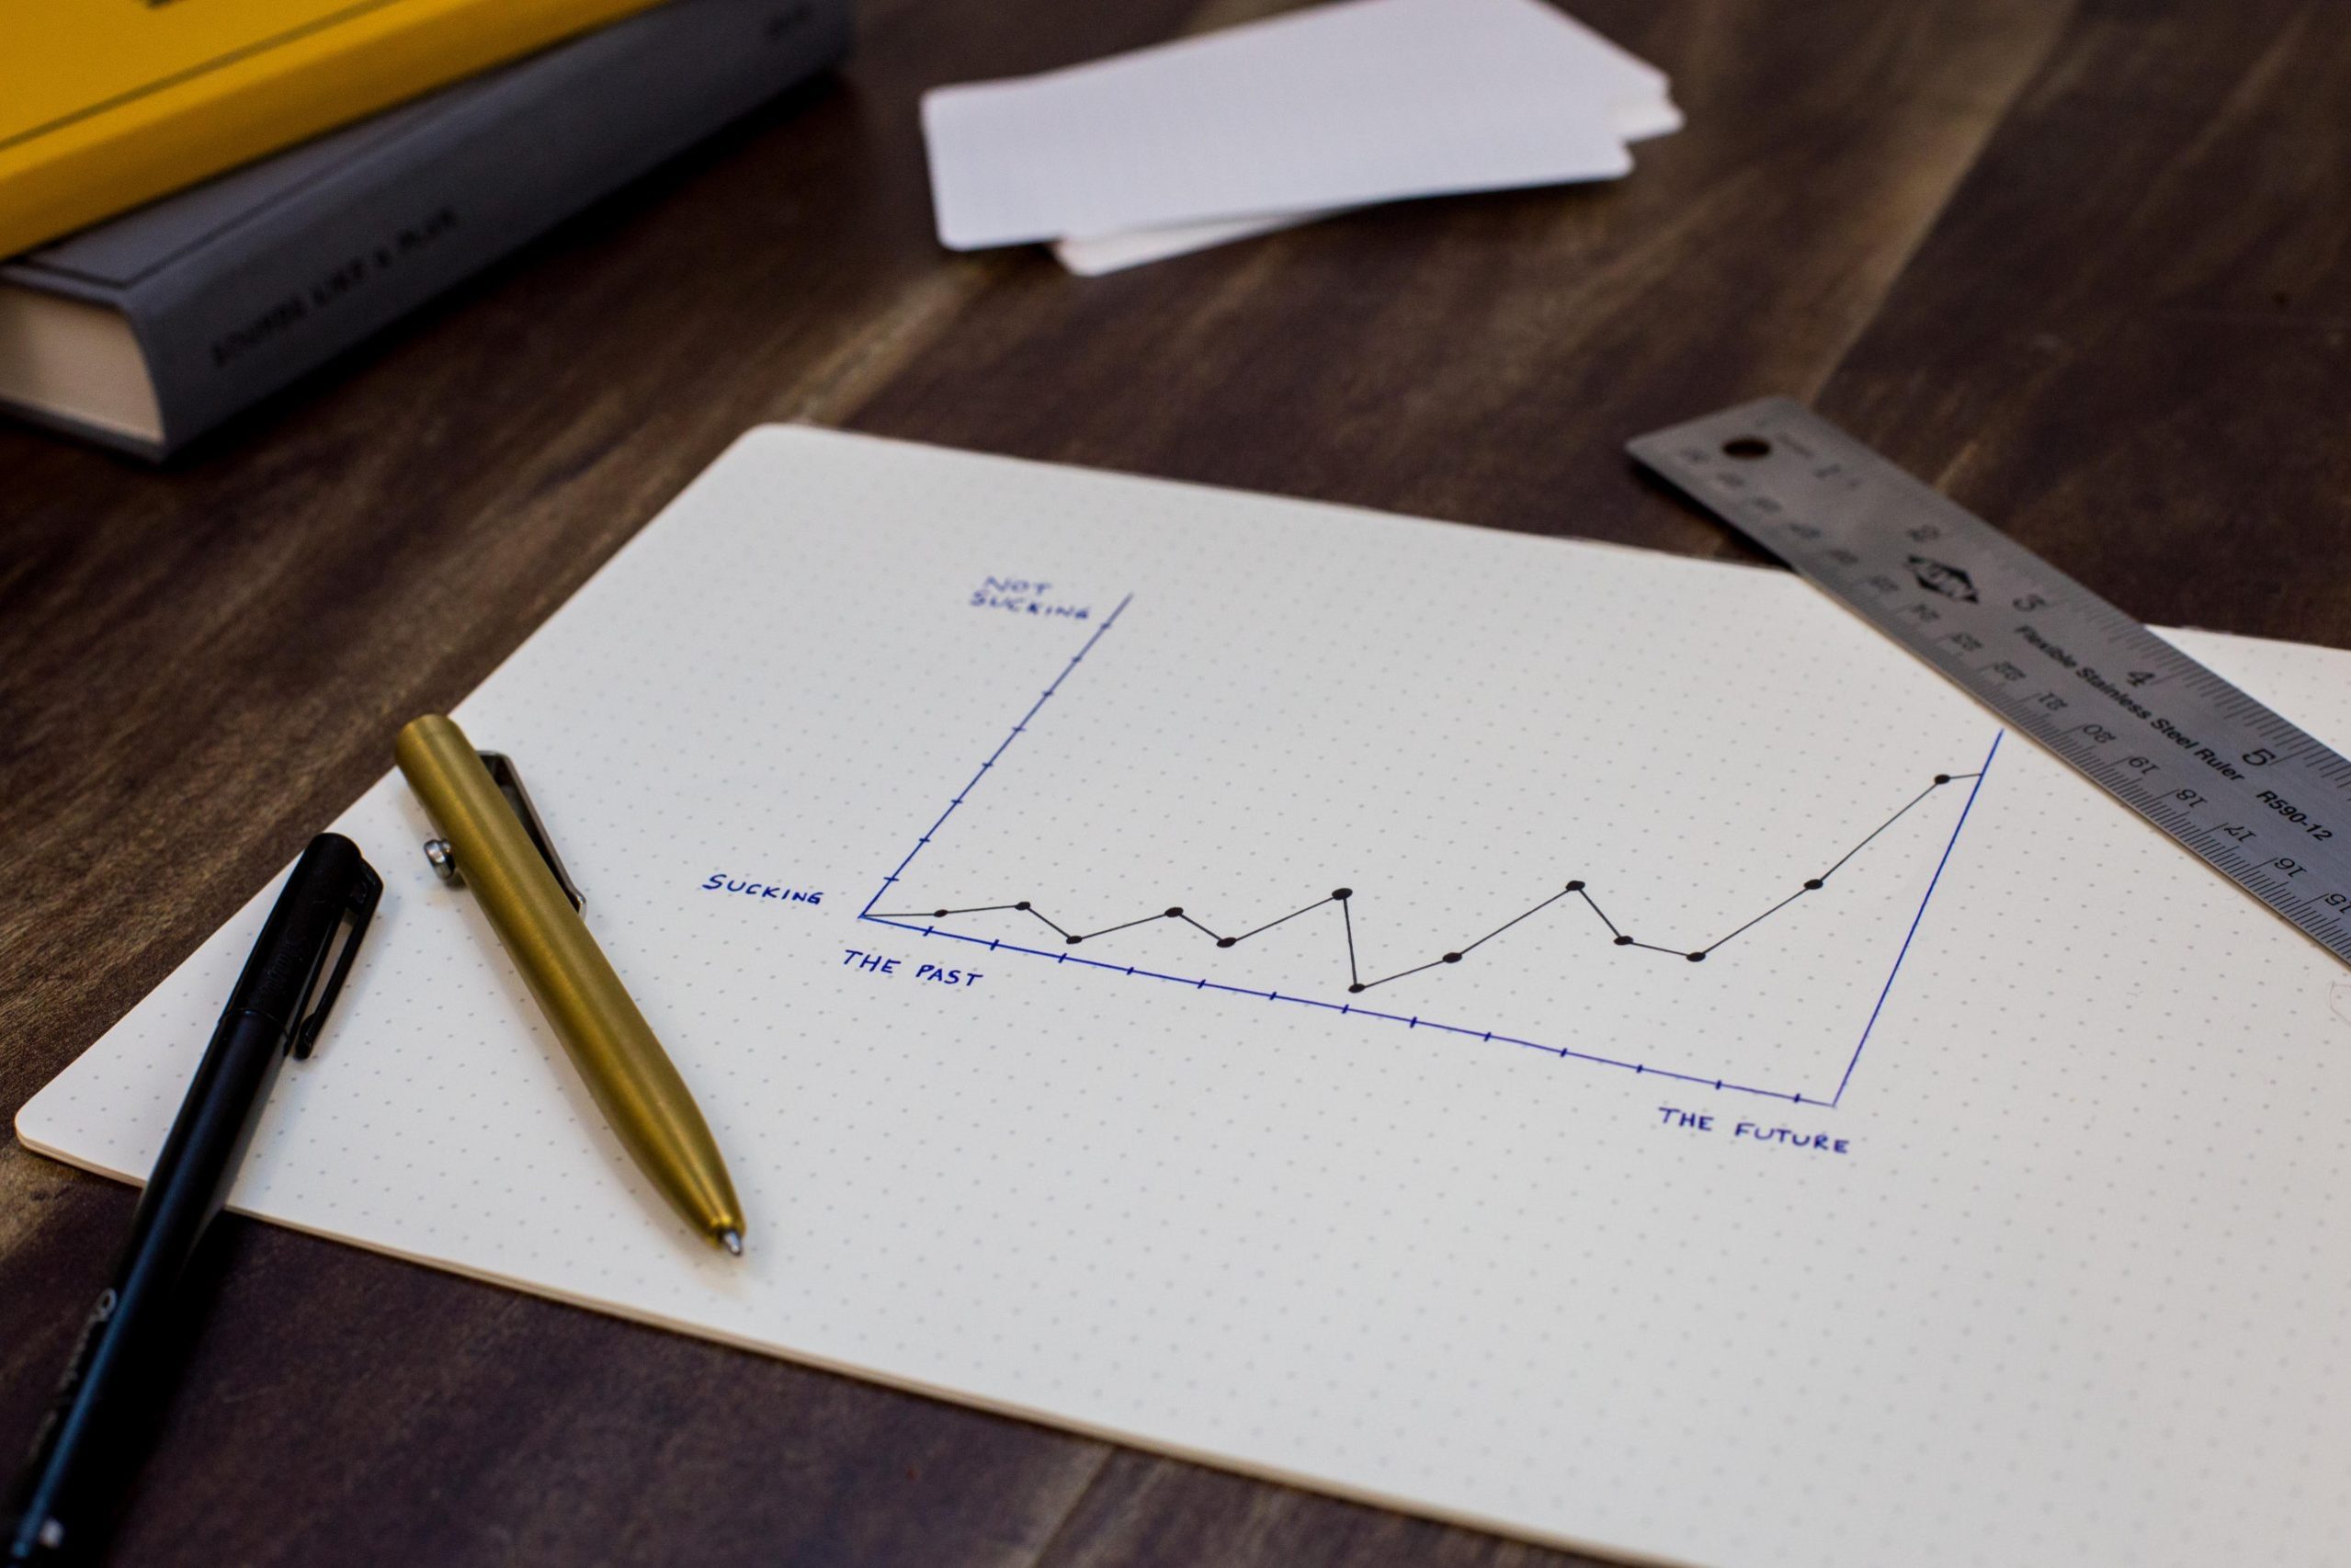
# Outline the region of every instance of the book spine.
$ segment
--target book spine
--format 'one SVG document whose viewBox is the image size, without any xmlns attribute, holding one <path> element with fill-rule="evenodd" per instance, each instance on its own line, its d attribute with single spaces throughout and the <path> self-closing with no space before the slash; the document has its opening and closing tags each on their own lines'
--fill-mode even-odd
<svg viewBox="0 0 2351 1568">
<path fill-rule="evenodd" d="M 132 288 L 120 301 L 145 354 L 164 418 L 161 457 L 377 331 L 425 301 L 845 54 L 849 38 L 849 0 L 676 0 L 516 68 L 469 103 L 170 267 Z"/>
<path fill-rule="evenodd" d="M 653 0 L 416 0 L 409 5 L 351 5 L 275 39 L 202 62 L 0 144 L 0 254 L 17 253 L 254 159 L 645 7 Z M 103 34 L 84 47 L 105 47 Z"/>
</svg>

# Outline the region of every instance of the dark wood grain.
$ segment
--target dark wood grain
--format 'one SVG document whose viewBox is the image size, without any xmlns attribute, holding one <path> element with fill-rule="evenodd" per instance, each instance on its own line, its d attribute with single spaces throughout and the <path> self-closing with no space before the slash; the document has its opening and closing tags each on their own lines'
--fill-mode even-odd
<svg viewBox="0 0 2351 1568">
<path fill-rule="evenodd" d="M 2351 36 L 2334 7 L 2281 0 L 2173 7 L 2100 0 L 2083 10 L 2061 53 L 2005 119 L 1944 218 L 1823 392 L 1822 409 L 2152 624 L 2181 624 L 2345 645 L 2351 629 Z"/>
<path fill-rule="evenodd" d="M 1766 391 L 1802 395 L 2145 617 L 2351 645 L 2351 40 L 2326 0 L 1586 0 L 1578 12 L 1669 70 L 1691 121 L 1618 186 L 1398 206 L 1098 280 L 1068 278 L 1035 251 L 952 257 L 934 246 L 913 103 L 930 84 L 1039 69 L 1274 7 L 1270 1 L 905 0 L 869 7 L 855 64 L 608 202 L 161 472 L 20 430 L 0 430 L 0 1101 L 13 1110 L 142 994 L 383 767 L 398 721 L 460 698 L 744 426 L 794 417 L 959 445 L 1709 554 L 1744 549 L 1625 468 L 1626 436 Z M 875 1389 L 235 1221 L 221 1232 L 216 1308 L 119 1539 L 131 1563 L 1247 1564 L 1571 1564 L 1571 1558 Z M 131 1197 L 28 1153 L 0 1142 L 0 1447 L 28 1430 Z"/>
</svg>

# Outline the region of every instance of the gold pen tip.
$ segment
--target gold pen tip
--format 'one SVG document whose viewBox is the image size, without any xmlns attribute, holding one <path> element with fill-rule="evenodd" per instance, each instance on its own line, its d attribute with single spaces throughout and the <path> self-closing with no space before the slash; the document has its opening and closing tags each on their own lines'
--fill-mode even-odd
<svg viewBox="0 0 2351 1568">
<path fill-rule="evenodd" d="M 733 1256 L 740 1256 L 744 1249 L 743 1238 L 739 1231 L 731 1228 L 721 1231 L 717 1234 L 716 1239 L 721 1246 Z"/>
</svg>

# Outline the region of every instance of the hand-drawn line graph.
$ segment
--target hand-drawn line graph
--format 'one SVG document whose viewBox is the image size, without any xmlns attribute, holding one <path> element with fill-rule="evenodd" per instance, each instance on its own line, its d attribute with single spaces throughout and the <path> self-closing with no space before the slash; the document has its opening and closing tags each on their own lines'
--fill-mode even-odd
<svg viewBox="0 0 2351 1568">
<path fill-rule="evenodd" d="M 1353 922 L 1354 891 L 1345 886 L 1292 912 L 1235 935 L 1221 935 L 1191 915 L 1180 905 L 1088 932 L 1073 932 L 1028 900 L 957 908 L 873 914 L 870 918 L 881 922 L 934 919 L 1004 912 L 1026 913 L 1058 934 L 1070 946 L 1164 920 L 1181 921 L 1214 941 L 1219 949 L 1229 949 L 1316 910 L 1335 904 L 1339 908 L 1346 957 L 1350 994 L 1357 994 L 1441 966 L 1461 963 L 1471 953 L 1565 898 L 1578 897 L 1606 929 L 1615 947 L 1664 954 L 1694 962 L 1703 961 L 1713 950 L 1756 927 L 1806 894 L 1823 891 L 1828 881 L 1889 828 L 1938 790 L 1955 782 L 1980 778 L 1980 771 L 1962 774 L 1941 774 L 1821 874 L 1805 880 L 1796 891 L 1705 947 L 1689 949 L 1643 942 L 1624 932 L 1602 909 L 1582 879 L 1571 880 L 1561 890 L 1472 941 L 1430 960 L 1366 982 L 1361 973 Z"/>
<path fill-rule="evenodd" d="M 1680 1082 L 1829 1108 L 1841 1101 L 2005 735 L 1997 732 L 1981 765 L 1970 771 L 1935 774 L 1930 782 L 1823 870 L 1771 906 L 1699 948 L 1683 948 L 1638 940 L 1608 916 L 1583 879 L 1569 879 L 1560 890 L 1471 941 L 1419 964 L 1365 980 L 1354 930 L 1355 891 L 1345 886 L 1265 923 L 1230 935 L 1217 932 L 1178 904 L 1090 931 L 1072 930 L 1024 898 L 968 906 L 876 913 L 875 907 L 903 878 L 909 866 L 991 772 L 1133 602 L 1129 594 L 1096 629 L 869 898 L 857 918 L 910 932 L 1210 991 L 1316 1007 L 1333 1012 L 1497 1042 Z M 1777 1090 L 1632 1062 L 1507 1035 L 1304 995 L 1239 986 L 1078 956 L 1068 949 L 1137 927 L 1172 921 L 1192 927 L 1220 949 L 1229 949 L 1306 915 L 1335 904 L 1346 957 L 1349 994 L 1357 995 L 1442 967 L 1464 962 L 1472 952 L 1566 899 L 1579 899 L 1616 948 L 1662 954 L 1696 963 L 1810 895 L 1823 892 L 1831 880 L 1890 829 L 1939 790 L 1966 781 L 1969 793 L 1835 1091 L 1827 1096 Z M 1059 951 L 940 926 L 938 921 L 996 914 L 1024 915 L 1050 928 L 1062 942 Z"/>
</svg>

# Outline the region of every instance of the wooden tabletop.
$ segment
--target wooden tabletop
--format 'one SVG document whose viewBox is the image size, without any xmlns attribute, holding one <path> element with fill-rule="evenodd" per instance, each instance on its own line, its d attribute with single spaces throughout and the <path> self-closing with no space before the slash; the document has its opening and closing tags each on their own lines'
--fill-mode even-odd
<svg viewBox="0 0 2351 1568">
<path fill-rule="evenodd" d="M 2351 646 L 2351 37 L 2334 0 L 1576 0 L 1578 14 L 1669 71 L 1689 128 L 1637 150 L 1637 172 L 1616 185 L 1405 204 L 1096 280 L 1069 278 L 1040 250 L 952 256 L 935 245 L 914 106 L 926 85 L 1047 68 L 1279 7 L 1268 0 L 869 0 L 852 65 L 651 176 L 158 472 L 21 428 L 0 429 L 0 1109 L 9 1114 L 148 991 L 386 767 L 397 722 L 454 703 L 745 426 L 799 419 L 980 449 L 1718 556 L 1745 549 L 1627 468 L 1626 437 L 1766 392 L 1801 397 L 2146 619 Z M 198 1564 L 1128 1564 L 1572 1563 L 1571 1557 L 1254 1482 L 656 1332 L 238 1220 L 209 1265 L 218 1301 L 119 1537 L 123 1562 Z M 30 1154 L 0 1141 L 0 1451 L 28 1436 L 131 1209 L 131 1192 Z"/>
</svg>

